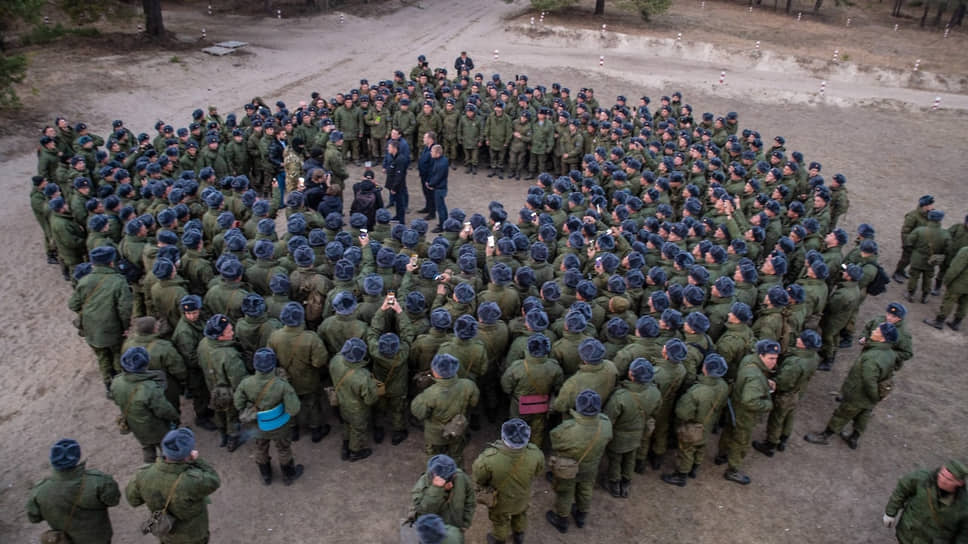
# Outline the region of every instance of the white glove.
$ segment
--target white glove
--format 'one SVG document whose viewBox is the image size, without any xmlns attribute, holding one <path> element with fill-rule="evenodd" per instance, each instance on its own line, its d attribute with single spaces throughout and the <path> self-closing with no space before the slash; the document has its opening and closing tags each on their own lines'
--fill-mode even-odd
<svg viewBox="0 0 968 544">
<path fill-rule="evenodd" d="M 891 516 L 884 514 L 882 521 L 884 526 L 889 529 L 893 529 L 896 525 L 898 520 L 898 516 Z"/>
</svg>

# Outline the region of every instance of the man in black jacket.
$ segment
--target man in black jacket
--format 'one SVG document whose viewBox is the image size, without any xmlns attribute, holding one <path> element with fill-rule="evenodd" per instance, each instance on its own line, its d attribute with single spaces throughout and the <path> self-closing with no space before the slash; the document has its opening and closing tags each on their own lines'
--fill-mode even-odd
<svg viewBox="0 0 968 544">
<path fill-rule="evenodd" d="M 438 226 L 431 232 L 438 233 L 443 232 L 443 223 L 447 218 L 448 214 L 445 202 L 445 197 L 447 193 L 447 187 L 449 168 L 449 162 L 446 156 L 443 155 L 443 148 L 438 143 L 431 147 L 432 166 L 425 185 L 427 189 L 432 191 L 438 219 Z"/>
<path fill-rule="evenodd" d="M 405 218 L 409 197 L 406 184 L 406 175 L 410 160 L 409 154 L 400 153 L 398 141 L 390 140 L 387 147 L 388 159 L 386 171 L 387 176 L 385 185 L 389 193 L 388 205 L 395 205 L 396 211 L 394 219 L 400 223 L 405 223 Z"/>
<path fill-rule="evenodd" d="M 421 188 L 425 198 L 425 207 L 417 212 L 420 213 L 426 213 L 425 220 L 432 220 L 436 214 L 435 201 L 432 189 L 428 188 L 428 182 L 433 166 L 433 159 L 431 155 L 431 148 L 436 142 L 436 136 L 434 132 L 428 132 L 423 135 L 423 142 L 424 146 L 421 151 L 418 158 L 418 172 L 420 176 L 421 184 Z"/>
</svg>

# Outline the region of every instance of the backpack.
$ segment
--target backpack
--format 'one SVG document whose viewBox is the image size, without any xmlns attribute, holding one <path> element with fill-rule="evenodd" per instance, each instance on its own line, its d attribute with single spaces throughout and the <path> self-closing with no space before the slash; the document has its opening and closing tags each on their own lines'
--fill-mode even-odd
<svg viewBox="0 0 968 544">
<path fill-rule="evenodd" d="M 874 296 L 880 295 L 886 291 L 886 287 L 891 282 L 890 278 L 884 269 L 880 264 L 876 264 L 877 271 L 874 279 L 870 282 L 866 288 L 867 294 Z"/>
<path fill-rule="evenodd" d="M 138 266 L 125 258 L 121 257 L 117 264 L 117 270 L 126 280 L 130 284 L 137 284 L 144 274 L 142 269 Z"/>
<path fill-rule="evenodd" d="M 322 315 L 325 301 L 323 296 L 315 287 L 306 275 L 300 275 L 300 283 L 297 296 L 302 302 L 305 308 L 305 318 L 307 322 L 313 322 L 319 320 Z"/>
<path fill-rule="evenodd" d="M 354 191 L 354 200 L 352 203 L 350 213 L 361 213 L 368 216 L 368 217 L 375 212 L 376 194 L 372 192 L 368 192 Z"/>
</svg>

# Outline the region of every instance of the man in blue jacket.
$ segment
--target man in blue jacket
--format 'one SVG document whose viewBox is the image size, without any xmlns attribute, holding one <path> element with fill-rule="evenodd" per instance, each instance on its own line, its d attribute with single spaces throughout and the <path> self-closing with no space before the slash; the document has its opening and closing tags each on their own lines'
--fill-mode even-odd
<svg viewBox="0 0 968 544">
<path fill-rule="evenodd" d="M 433 190 L 428 188 L 427 184 L 433 167 L 433 159 L 431 155 L 431 148 L 436 142 L 436 136 L 434 132 L 428 132 L 423 135 L 423 147 L 418 158 L 418 170 L 421 182 L 421 187 L 425 200 L 425 206 L 417 213 L 426 213 L 425 220 L 430 220 L 434 219 L 436 212 L 436 207 L 434 197 Z"/>
<path fill-rule="evenodd" d="M 389 198 L 388 205 L 395 205 L 396 209 L 395 220 L 401 223 L 405 223 L 405 215 L 409 199 L 406 183 L 407 168 L 410 161 L 409 154 L 401 152 L 399 142 L 390 139 L 387 146 L 387 157 L 390 161 L 386 168 L 387 176 L 385 186 L 389 192 Z"/>
<path fill-rule="evenodd" d="M 447 193 L 447 187 L 449 167 L 449 161 L 443 154 L 443 149 L 441 145 L 434 144 L 431 148 L 431 156 L 433 160 L 432 166 L 425 186 L 433 192 L 433 201 L 435 205 L 438 219 L 438 226 L 431 232 L 438 233 L 443 232 L 443 224 L 448 215 L 446 205 L 444 200 Z"/>
</svg>

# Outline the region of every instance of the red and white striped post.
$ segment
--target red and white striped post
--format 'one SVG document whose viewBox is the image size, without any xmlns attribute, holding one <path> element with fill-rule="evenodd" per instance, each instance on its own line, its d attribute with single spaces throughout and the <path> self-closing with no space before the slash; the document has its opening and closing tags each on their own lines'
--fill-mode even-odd
<svg viewBox="0 0 968 544">
<path fill-rule="evenodd" d="M 819 89 L 819 94 L 822 98 L 823 97 L 825 93 L 826 81 L 822 81 L 821 84 L 820 91 Z"/>
<path fill-rule="evenodd" d="M 932 107 L 932 111 L 935 111 L 939 109 L 941 100 L 940 96 L 937 97 L 936 96 Z"/>
<path fill-rule="evenodd" d="M 946 25 L 943 37 L 946 38 L 948 38 L 950 31 L 950 25 Z"/>
<path fill-rule="evenodd" d="M 851 18 L 849 16 L 846 20 L 846 27 L 850 27 L 851 22 Z"/>
<path fill-rule="evenodd" d="M 535 18 L 532 16 L 530 19 L 530 26 L 533 28 L 535 25 Z"/>
<path fill-rule="evenodd" d="M 758 51 L 760 50 L 760 47 L 761 43 L 758 39 L 755 43 L 755 50 Z"/>
<path fill-rule="evenodd" d="M 833 54 L 833 59 L 832 59 L 835 63 L 839 61 L 839 49 L 835 49 L 834 53 Z"/>
<path fill-rule="evenodd" d="M 499 60 L 499 50 L 495 49 L 493 53 L 493 57 L 495 61 Z"/>
<path fill-rule="evenodd" d="M 207 12 L 209 16 L 212 16 L 213 14 L 213 9 L 211 4 L 208 4 L 207 8 Z"/>
<path fill-rule="evenodd" d="M 604 56 L 600 56 L 599 62 L 599 66 L 602 67 L 604 66 L 604 62 L 605 58 Z"/>
<path fill-rule="evenodd" d="M 724 84 L 726 73 L 725 71 L 721 71 L 719 82 L 720 85 Z"/>
<path fill-rule="evenodd" d="M 802 12 L 798 12 L 797 18 L 797 22 L 800 22 L 802 17 Z"/>
<path fill-rule="evenodd" d="M 339 15 L 339 19 L 338 24 L 342 25 L 345 21 L 345 17 L 342 13 Z"/>
<path fill-rule="evenodd" d="M 203 27 L 201 30 L 201 38 L 202 40 L 206 40 L 207 38 L 207 33 L 205 28 Z"/>
<path fill-rule="evenodd" d="M 920 62 L 921 64 L 921 59 L 917 59 L 915 63 L 913 71 L 916 72 L 919 70 Z"/>
<path fill-rule="evenodd" d="M 677 33 L 677 37 L 676 41 L 678 45 L 679 43 L 680 45 L 682 37 L 682 33 L 680 32 Z"/>
<path fill-rule="evenodd" d="M 601 31 L 601 36 L 604 37 L 606 33 L 607 27 L 607 25 L 606 24 L 602 24 Z"/>
</svg>

